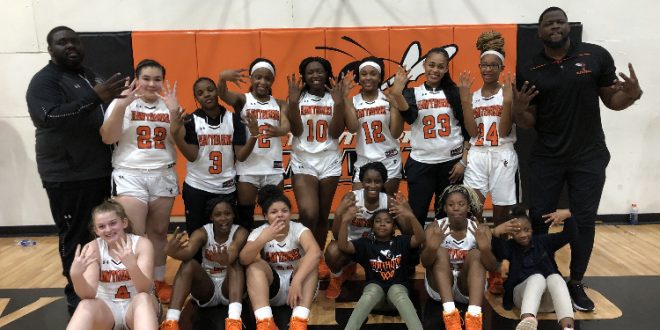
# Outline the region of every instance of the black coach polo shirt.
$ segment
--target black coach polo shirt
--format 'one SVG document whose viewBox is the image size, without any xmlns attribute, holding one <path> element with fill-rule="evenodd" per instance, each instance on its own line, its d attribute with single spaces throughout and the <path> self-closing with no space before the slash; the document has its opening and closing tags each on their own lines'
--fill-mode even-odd
<svg viewBox="0 0 660 330">
<path fill-rule="evenodd" d="M 531 101 L 536 107 L 536 121 L 535 128 L 538 135 L 531 154 L 537 156 L 559 158 L 569 160 L 599 153 L 607 153 L 599 106 L 599 89 L 611 85 L 616 78 L 614 62 L 608 51 L 597 45 L 586 43 L 572 44 L 564 59 L 558 60 L 550 58 L 542 51 L 531 60 L 519 68 L 517 74 L 517 83 L 519 88 L 527 80 L 539 90 L 539 94 Z"/>
</svg>

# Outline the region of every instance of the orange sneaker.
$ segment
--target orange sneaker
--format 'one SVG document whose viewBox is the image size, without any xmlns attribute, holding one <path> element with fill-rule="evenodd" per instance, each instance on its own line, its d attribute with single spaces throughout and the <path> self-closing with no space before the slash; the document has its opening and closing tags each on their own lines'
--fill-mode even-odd
<svg viewBox="0 0 660 330">
<path fill-rule="evenodd" d="M 157 296 L 161 303 L 165 304 L 169 304 L 171 299 L 172 291 L 172 286 L 168 284 L 164 281 L 154 281 L 155 285 L 156 296 Z"/>
<path fill-rule="evenodd" d="M 325 280 L 330 278 L 331 276 L 331 272 L 324 260 L 324 258 L 321 258 L 318 267 L 318 279 L 321 280 Z"/>
<path fill-rule="evenodd" d="M 343 277 L 343 273 L 342 275 L 336 277 L 332 276 L 330 280 L 327 289 L 326 287 L 325 295 L 327 299 L 335 299 L 340 295 L 342 286 L 344 281 Z"/>
<path fill-rule="evenodd" d="M 488 285 L 488 290 L 491 294 L 495 295 L 499 295 L 503 294 L 504 290 L 503 285 L 503 280 L 501 272 L 497 271 L 499 272 L 489 272 L 488 275 L 487 279 Z"/>
<path fill-rule="evenodd" d="M 445 325 L 445 329 L 448 330 L 462 330 L 461 321 L 460 315 L 458 309 L 453 309 L 455 310 L 449 313 L 445 312 L 443 312 L 443 320 Z"/>
<path fill-rule="evenodd" d="M 344 268 L 341 275 L 340 275 L 343 279 L 345 281 L 349 279 L 356 273 L 357 269 L 357 263 L 351 263 L 350 265 Z"/>
<path fill-rule="evenodd" d="M 259 330 L 279 330 L 273 318 L 267 318 L 265 319 L 257 320 L 256 325 L 256 329 Z"/>
<path fill-rule="evenodd" d="M 482 330 L 482 314 L 480 313 L 477 315 L 473 315 L 470 313 L 466 313 L 465 316 L 465 329 L 468 330 Z"/>
<path fill-rule="evenodd" d="M 178 321 L 174 320 L 166 320 L 162 322 L 159 328 L 159 330 L 179 330 L 179 326 Z"/>
<path fill-rule="evenodd" d="M 292 330 L 306 330 L 307 328 L 307 322 L 309 322 L 305 319 L 300 318 L 296 317 L 292 317 L 290 320 L 289 329 Z"/>
<path fill-rule="evenodd" d="M 228 330 L 242 330 L 243 328 L 242 324 L 242 320 L 238 319 L 239 320 L 235 319 L 226 318 L 225 321 L 225 329 Z"/>
</svg>

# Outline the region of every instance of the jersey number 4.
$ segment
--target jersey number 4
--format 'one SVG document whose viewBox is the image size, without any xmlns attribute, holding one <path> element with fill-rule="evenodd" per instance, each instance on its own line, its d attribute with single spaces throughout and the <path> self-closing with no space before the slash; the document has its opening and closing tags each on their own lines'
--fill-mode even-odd
<svg viewBox="0 0 660 330">
<path fill-rule="evenodd" d="M 432 115 L 427 115 L 422 118 L 423 129 L 423 133 L 424 139 L 432 139 L 438 137 L 444 137 L 449 136 L 451 132 L 450 119 L 449 115 L 445 114 L 439 114 L 436 118 Z M 436 121 L 439 125 L 439 128 L 436 129 Z"/>
<path fill-rule="evenodd" d="M 116 299 L 130 299 L 130 293 L 125 285 L 123 285 L 118 288 L 116 293 L 115 296 Z"/>
<path fill-rule="evenodd" d="M 139 149 L 166 149 L 165 140 L 167 136 L 167 129 L 163 127 L 154 127 L 152 136 L 151 127 L 147 126 L 139 126 L 136 128 L 137 140 L 137 145 Z"/>
<path fill-rule="evenodd" d="M 498 132 L 497 125 L 494 121 L 490 126 L 485 136 L 485 140 L 489 141 L 491 146 L 498 146 L 499 142 L 499 137 Z M 484 124 L 479 122 L 478 129 L 477 139 L 475 142 L 475 146 L 484 146 Z"/>
</svg>

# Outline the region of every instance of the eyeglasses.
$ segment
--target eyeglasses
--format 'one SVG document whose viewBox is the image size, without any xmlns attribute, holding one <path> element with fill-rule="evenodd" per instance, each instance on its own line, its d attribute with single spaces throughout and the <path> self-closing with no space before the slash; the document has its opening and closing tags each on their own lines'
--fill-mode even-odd
<svg viewBox="0 0 660 330">
<path fill-rule="evenodd" d="M 500 64 L 480 64 L 478 65 L 480 69 L 484 70 L 487 69 L 498 70 L 503 66 Z"/>
</svg>

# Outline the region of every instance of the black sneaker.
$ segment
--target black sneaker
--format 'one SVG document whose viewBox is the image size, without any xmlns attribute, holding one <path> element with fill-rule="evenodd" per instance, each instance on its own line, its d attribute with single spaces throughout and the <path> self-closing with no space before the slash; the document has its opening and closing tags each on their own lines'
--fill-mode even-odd
<svg viewBox="0 0 660 330">
<path fill-rule="evenodd" d="M 573 307 L 579 311 L 589 312 L 593 311 L 595 307 L 593 302 L 587 295 L 584 290 L 584 285 L 581 283 L 567 283 L 567 284 Z"/>
</svg>

